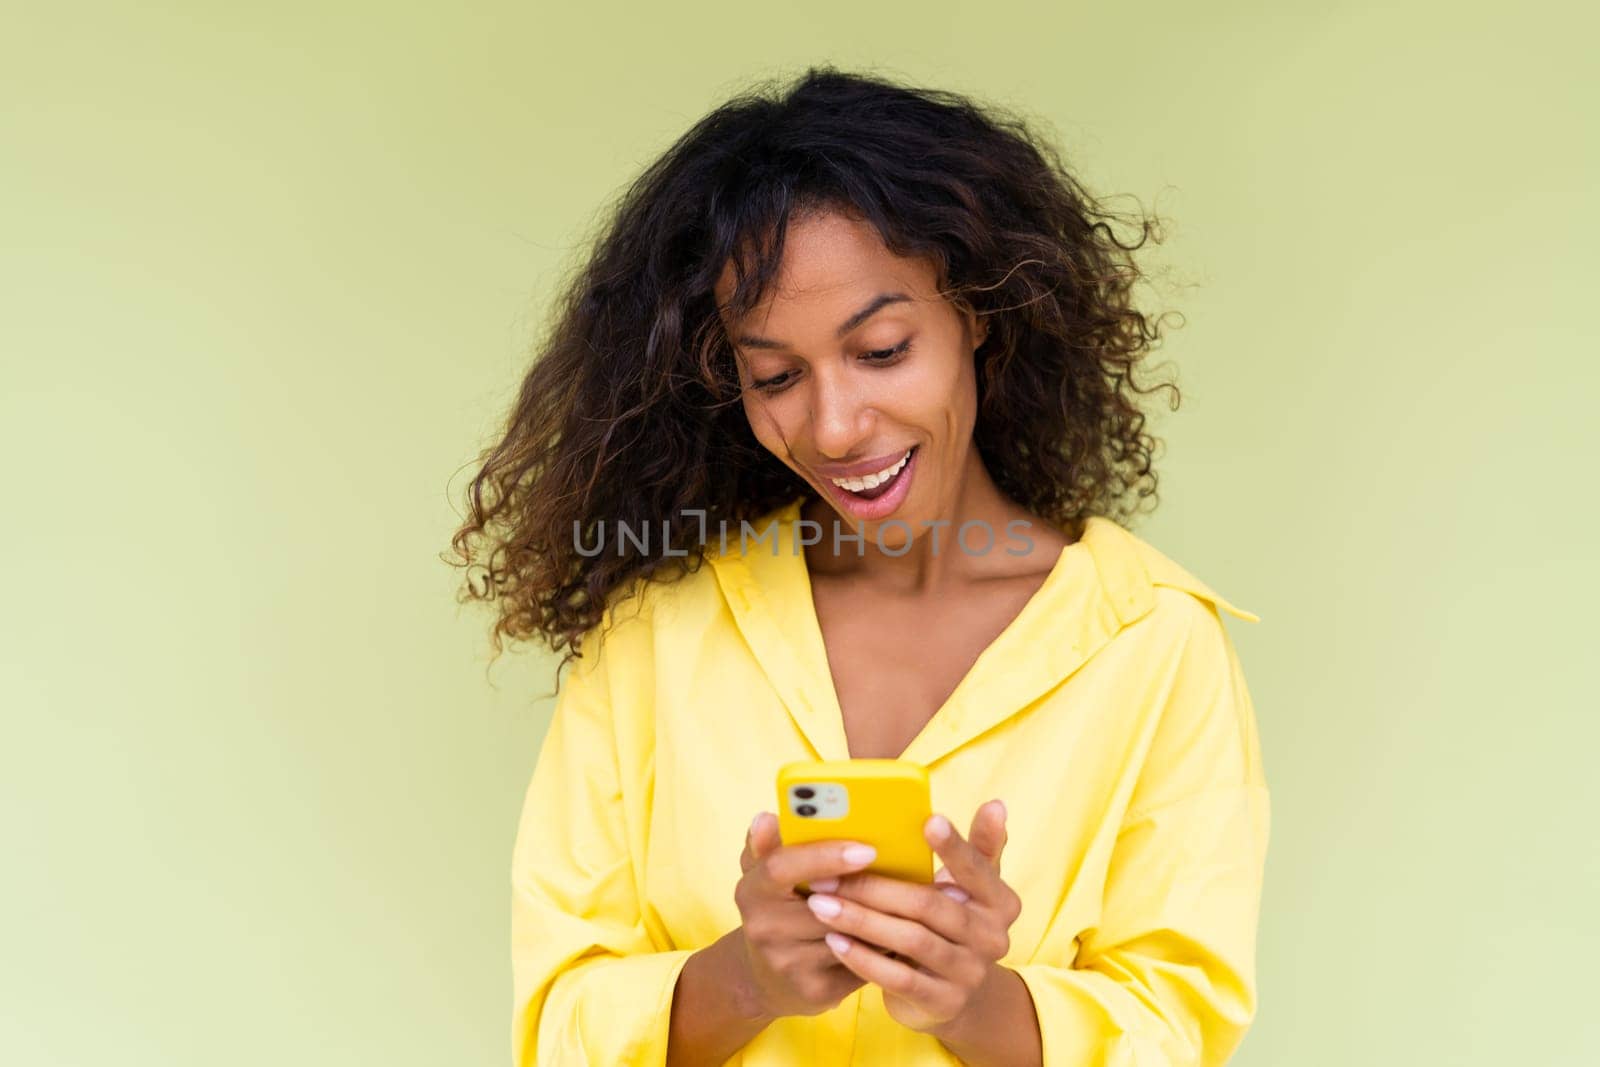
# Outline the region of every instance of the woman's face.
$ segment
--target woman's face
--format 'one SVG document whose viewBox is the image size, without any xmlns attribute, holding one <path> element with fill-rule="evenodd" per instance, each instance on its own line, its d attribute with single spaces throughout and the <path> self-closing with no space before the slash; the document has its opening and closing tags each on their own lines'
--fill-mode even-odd
<svg viewBox="0 0 1600 1067">
<path fill-rule="evenodd" d="M 756 439 L 829 501 L 848 526 L 861 525 L 870 539 L 888 518 L 905 521 L 910 529 L 890 527 L 881 543 L 893 547 L 926 530 L 923 522 L 951 516 L 970 462 L 977 401 L 973 352 L 987 328 L 938 295 L 936 270 L 929 262 L 897 258 L 886 249 L 872 224 L 829 212 L 791 222 L 778 279 L 760 306 L 741 322 L 724 322 L 737 354 L 744 409 Z M 857 480 L 842 488 L 832 479 L 893 471 L 909 451 L 910 457 L 891 478 L 874 487 Z M 717 303 L 724 306 L 734 285 L 731 263 L 716 286 Z"/>
</svg>

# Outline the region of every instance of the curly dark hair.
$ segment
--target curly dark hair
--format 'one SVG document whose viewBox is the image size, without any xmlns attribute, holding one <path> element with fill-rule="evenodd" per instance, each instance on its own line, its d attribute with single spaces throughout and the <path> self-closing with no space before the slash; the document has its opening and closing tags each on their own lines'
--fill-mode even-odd
<svg viewBox="0 0 1600 1067">
<path fill-rule="evenodd" d="M 996 485 L 1017 503 L 1077 539 L 1091 512 L 1127 521 L 1157 489 L 1151 461 L 1160 442 L 1147 432 L 1137 396 L 1176 387 L 1135 383 L 1135 367 L 1161 339 L 1160 320 L 1134 308 L 1130 291 L 1145 276 L 1130 254 L 1161 234 L 1158 218 L 1138 215 L 1139 240 L 1124 245 L 1108 223 L 1121 217 L 1092 197 L 1027 121 L 944 90 L 910 87 L 825 65 L 811 67 L 791 85 L 764 84 L 737 95 L 702 118 L 625 190 L 588 257 L 569 280 L 504 428 L 469 487 L 470 517 L 452 538 L 458 566 L 484 560 L 481 584 L 468 572 L 461 599 L 501 601 L 491 642 L 538 635 L 567 662 L 580 655 L 584 636 L 642 584 L 696 570 L 704 558 L 694 523 L 655 548 L 585 555 L 577 550 L 606 520 L 652 531 L 694 509 L 732 527 L 815 491 L 758 442 L 741 407 L 737 364 L 712 292 L 726 264 L 737 263 L 737 283 L 726 307 L 735 320 L 755 307 L 779 270 L 787 224 L 813 210 L 838 210 L 872 223 L 891 253 L 932 259 L 945 298 L 988 319 L 989 334 L 977 351 L 976 446 Z"/>
</svg>

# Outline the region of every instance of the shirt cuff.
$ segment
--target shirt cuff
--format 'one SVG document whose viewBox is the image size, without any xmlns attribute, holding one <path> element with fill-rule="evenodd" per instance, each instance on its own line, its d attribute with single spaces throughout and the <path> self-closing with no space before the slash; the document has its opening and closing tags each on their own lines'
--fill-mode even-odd
<svg viewBox="0 0 1600 1067">
<path fill-rule="evenodd" d="M 1097 987 L 1116 985 L 1108 976 L 1075 968 L 1037 963 L 1014 965 L 1032 997 L 1040 1029 L 1042 1061 L 1045 1067 L 1131 1067 L 1135 1065 L 1180 1063 L 1188 1061 L 1173 1058 L 1159 1035 L 1152 1033 L 1140 1010 L 1118 1002 L 1132 999 L 1127 990 Z"/>
<path fill-rule="evenodd" d="M 665 1065 L 673 995 L 679 974 L 695 949 L 681 949 L 589 960 L 558 976 L 544 1005 L 539 1028 L 536 1061 L 544 1065 L 593 1064 Z"/>
</svg>

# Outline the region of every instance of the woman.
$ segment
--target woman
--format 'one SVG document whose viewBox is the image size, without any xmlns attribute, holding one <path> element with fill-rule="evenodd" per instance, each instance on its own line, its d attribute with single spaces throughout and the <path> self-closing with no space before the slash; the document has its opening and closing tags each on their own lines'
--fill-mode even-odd
<svg viewBox="0 0 1600 1067">
<path fill-rule="evenodd" d="M 542 636 L 571 663 L 527 791 L 513 856 L 514 1051 L 517 1064 L 1219 1064 L 1230 1056 L 1255 1014 L 1254 946 L 1269 804 L 1248 690 L 1218 609 L 1253 621 L 1121 524 L 1156 487 L 1134 371 L 1160 333 L 1129 300 L 1138 273 L 1094 202 L 1026 128 L 953 95 L 820 68 L 776 94 L 739 97 L 705 117 L 634 184 L 576 278 L 499 443 L 478 474 L 457 549 L 488 539 L 488 581 L 472 595 L 503 601 L 495 635 Z M 848 841 L 782 846 L 773 812 L 776 768 L 795 759 L 904 758 L 929 768 L 936 813 L 924 830 L 941 863 L 935 887 L 865 873 L 870 856 Z"/>
</svg>

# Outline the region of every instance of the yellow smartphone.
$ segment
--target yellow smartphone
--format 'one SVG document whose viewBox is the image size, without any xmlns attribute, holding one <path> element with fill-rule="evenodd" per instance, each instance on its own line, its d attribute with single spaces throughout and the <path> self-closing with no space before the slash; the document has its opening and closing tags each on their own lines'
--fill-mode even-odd
<svg viewBox="0 0 1600 1067">
<path fill-rule="evenodd" d="M 923 836 L 923 826 L 932 813 L 929 776 L 925 766 L 905 760 L 865 759 L 790 762 L 779 769 L 777 781 L 780 838 L 784 845 L 831 839 L 859 841 L 875 847 L 878 855 L 866 870 L 909 881 L 932 884 L 934 852 Z"/>
</svg>

